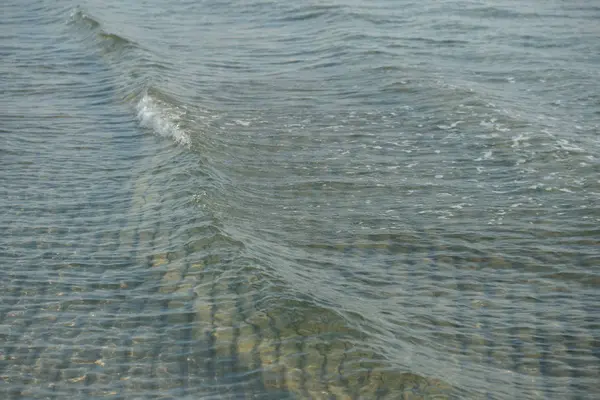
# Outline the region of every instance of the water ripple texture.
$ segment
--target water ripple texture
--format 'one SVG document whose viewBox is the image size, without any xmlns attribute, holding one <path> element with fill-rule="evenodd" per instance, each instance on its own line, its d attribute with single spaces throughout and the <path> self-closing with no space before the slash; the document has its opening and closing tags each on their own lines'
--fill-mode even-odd
<svg viewBox="0 0 600 400">
<path fill-rule="evenodd" d="M 600 97 L 598 7 L 593 1 L 351 1 L 123 1 L 7 0 L 1 5 L 0 49 L 0 399 L 312 399 L 316 400 L 425 399 L 597 399 L 600 395 Z"/>
</svg>

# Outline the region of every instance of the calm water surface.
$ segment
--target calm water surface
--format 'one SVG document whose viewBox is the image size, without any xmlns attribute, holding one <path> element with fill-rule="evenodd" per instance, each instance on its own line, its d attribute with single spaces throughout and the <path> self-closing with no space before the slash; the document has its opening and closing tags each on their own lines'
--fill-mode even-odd
<svg viewBox="0 0 600 400">
<path fill-rule="evenodd" d="M 14 399 L 597 399 L 600 395 L 600 6 L 593 0 L 356 1 L 225 1 L 7 0 L 0 7 L 0 398 Z"/>
</svg>

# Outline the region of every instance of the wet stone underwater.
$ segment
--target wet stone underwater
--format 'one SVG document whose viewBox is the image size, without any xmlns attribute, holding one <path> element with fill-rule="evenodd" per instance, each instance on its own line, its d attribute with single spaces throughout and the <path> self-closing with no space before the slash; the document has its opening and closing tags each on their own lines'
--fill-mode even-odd
<svg viewBox="0 0 600 400">
<path fill-rule="evenodd" d="M 297 298 L 288 298 L 281 287 L 239 254 L 243 246 L 200 218 L 191 220 L 184 214 L 173 220 L 172 210 L 164 205 L 178 202 L 175 195 L 161 196 L 160 189 L 168 175 L 159 173 L 161 160 L 152 159 L 156 166 L 145 165 L 132 173 L 137 179 L 126 195 L 133 196 L 128 213 L 114 214 L 109 210 L 124 199 L 116 197 L 101 199 L 92 197 L 82 206 L 38 210 L 40 219 L 62 213 L 67 221 L 79 220 L 85 223 L 75 232 L 73 226 L 35 230 L 36 240 L 28 243 L 29 256 L 54 268 L 31 275 L 21 272 L 18 265 L 23 256 L 15 258 L 15 268 L 4 272 L 2 328 L 5 340 L 2 355 L 2 384 L 10 398 L 51 397 L 179 398 L 188 396 L 230 398 L 341 398 L 451 398 L 451 386 L 441 380 L 395 370 L 378 354 L 362 345 L 362 335 L 336 312 Z M 115 230 L 93 229 L 103 225 L 120 226 Z M 33 234 L 16 228 L 12 231 L 22 235 Z M 98 219 L 98 209 L 107 211 Z"/>
<path fill-rule="evenodd" d="M 15 191 L 27 190 L 31 208 L 20 210 L 42 222 L 47 219 L 67 221 L 61 226 L 34 229 L 17 225 L 10 228 L 11 237 L 21 239 L 21 253 L 3 253 L 14 260 L 3 272 L 1 387 L 6 398 L 81 398 L 380 399 L 428 399 L 489 398 L 489 393 L 464 390 L 441 378 L 420 375 L 388 361 L 386 347 L 372 347 L 366 320 L 345 310 L 340 311 L 301 297 L 260 266 L 260 260 L 246 256 L 244 244 L 230 237 L 209 216 L 188 211 L 198 205 L 193 195 L 184 200 L 176 191 L 162 192 L 164 185 L 186 185 L 187 176 L 173 180 L 169 166 L 174 157 L 188 157 L 182 150 L 172 146 L 169 156 L 155 151 L 164 144 L 154 137 L 143 137 L 145 158 L 121 178 L 95 186 L 103 191 L 114 185 L 111 197 L 81 188 L 82 203 L 74 202 L 74 192 L 60 190 L 62 203 L 53 208 L 40 207 L 33 197 L 44 194 L 30 192 L 27 180 L 15 180 Z M 570 322 L 581 318 L 594 326 L 589 316 L 595 304 L 580 303 L 577 309 L 552 286 L 529 295 L 533 306 L 548 296 L 565 302 L 570 311 L 556 317 L 551 338 L 533 324 L 515 323 L 492 327 L 498 311 L 510 322 L 524 319 L 515 308 L 510 316 L 494 301 L 501 289 L 470 279 L 468 272 L 487 266 L 508 277 L 513 266 L 503 257 L 451 257 L 452 248 L 428 245 L 424 253 L 420 239 L 435 235 L 422 230 L 417 237 L 393 237 L 334 246 L 321 246 L 330 254 L 365 258 L 391 255 L 409 270 L 405 286 L 407 303 L 438 302 L 438 306 L 457 314 L 455 322 L 435 326 L 435 336 L 450 355 L 456 354 L 455 363 L 440 363 L 439 376 L 450 377 L 471 361 L 512 367 L 489 379 L 517 383 L 534 398 L 544 398 L 543 380 L 548 376 L 563 377 L 567 383 L 574 372 L 559 361 L 581 359 L 583 374 L 595 383 L 597 374 L 582 355 L 597 354 L 597 340 Z M 410 327 L 431 330 L 426 313 Z M 449 275 L 448 267 L 464 262 L 466 273 Z M 428 289 L 432 300 L 409 296 Z M 49 268 L 27 271 L 23 266 L 41 263 Z M 34 179 L 54 172 L 41 167 Z M 427 278 L 432 281 L 429 288 L 420 287 Z M 552 254 L 545 262 L 561 262 Z M 467 293 L 458 299 L 452 289 Z M 458 325 L 461 320 L 469 320 L 469 326 Z M 554 310 L 538 310 L 540 316 Z M 73 185 L 67 178 L 59 184 Z"/>
</svg>

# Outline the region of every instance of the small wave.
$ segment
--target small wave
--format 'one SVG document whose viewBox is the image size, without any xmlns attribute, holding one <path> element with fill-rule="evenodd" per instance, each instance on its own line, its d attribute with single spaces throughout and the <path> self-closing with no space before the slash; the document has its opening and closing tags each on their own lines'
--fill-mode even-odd
<svg viewBox="0 0 600 400">
<path fill-rule="evenodd" d="M 109 66 L 114 67 L 115 71 L 120 71 L 121 76 L 115 78 L 119 92 L 126 101 L 136 98 L 140 98 L 136 105 L 137 117 L 141 126 L 152 130 L 162 136 L 169 137 L 179 144 L 189 146 L 191 142 L 189 136 L 180 126 L 180 118 L 184 113 L 181 108 L 167 102 L 145 89 L 140 96 L 140 90 L 144 86 L 143 81 L 149 78 L 139 75 L 137 71 L 150 65 L 154 68 L 158 64 L 152 61 L 154 57 L 137 43 L 119 34 L 106 30 L 102 23 L 78 7 L 71 13 L 69 22 L 83 29 L 86 40 L 92 39 L 91 43 L 92 49 L 100 53 Z"/>
<path fill-rule="evenodd" d="M 143 50 L 139 44 L 134 41 L 127 38 L 120 34 L 108 31 L 106 29 L 100 21 L 86 13 L 81 8 L 77 8 L 71 12 L 68 22 L 82 29 L 86 32 L 85 37 L 95 39 L 98 50 L 100 50 L 106 55 L 110 54 L 121 55 L 123 51 Z"/>
<path fill-rule="evenodd" d="M 317 19 L 323 17 L 333 17 L 343 8 L 335 5 L 310 5 L 308 6 L 301 6 L 290 9 L 283 12 L 283 15 L 279 15 L 279 17 L 275 20 L 282 23 L 291 23 L 299 21 L 303 21 Z"/>
<path fill-rule="evenodd" d="M 100 22 L 90 16 L 86 13 L 80 8 L 76 7 L 70 14 L 69 19 L 69 23 L 74 23 L 76 24 L 81 23 L 87 25 L 90 29 L 94 30 L 95 29 L 99 29 L 100 25 Z"/>
<path fill-rule="evenodd" d="M 189 146 L 191 142 L 189 135 L 179 126 L 178 120 L 182 112 L 167 105 L 154 98 L 145 92 L 137 104 L 137 117 L 142 127 L 151 129 L 162 136 L 172 138 L 177 143 Z"/>
</svg>

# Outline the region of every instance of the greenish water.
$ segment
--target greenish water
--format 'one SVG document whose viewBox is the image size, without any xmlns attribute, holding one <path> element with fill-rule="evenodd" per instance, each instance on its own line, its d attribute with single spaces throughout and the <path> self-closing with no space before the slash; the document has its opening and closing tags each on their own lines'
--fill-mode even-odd
<svg viewBox="0 0 600 400">
<path fill-rule="evenodd" d="M 600 393 L 600 183 L 598 7 L 592 2 L 533 1 L 355 2 L 191 2 L 39 1 L 3 3 L 0 30 L 0 134 L 0 398 L 247 399 L 596 399 Z"/>
</svg>

